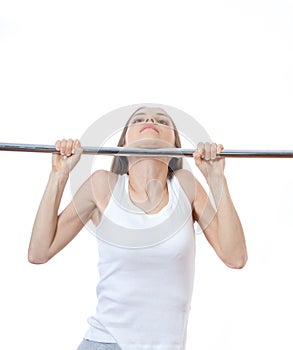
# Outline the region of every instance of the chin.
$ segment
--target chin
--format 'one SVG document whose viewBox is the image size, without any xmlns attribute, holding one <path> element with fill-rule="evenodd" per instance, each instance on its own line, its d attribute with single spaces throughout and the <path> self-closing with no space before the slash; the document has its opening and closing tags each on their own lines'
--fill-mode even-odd
<svg viewBox="0 0 293 350">
<path fill-rule="evenodd" d="M 125 145 L 125 147 L 140 148 L 174 148 L 175 146 L 170 143 L 167 142 L 159 139 L 141 139 L 129 144 Z"/>
</svg>

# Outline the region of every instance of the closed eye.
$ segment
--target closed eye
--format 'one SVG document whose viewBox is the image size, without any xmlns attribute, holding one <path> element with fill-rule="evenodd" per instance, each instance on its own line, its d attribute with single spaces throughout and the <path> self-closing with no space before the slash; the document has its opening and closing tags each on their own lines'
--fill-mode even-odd
<svg viewBox="0 0 293 350">
<path fill-rule="evenodd" d="M 158 123 L 164 125 L 169 126 L 170 124 L 169 120 L 164 119 L 161 119 L 157 120 Z"/>
<path fill-rule="evenodd" d="M 141 123 L 145 120 L 142 118 L 135 118 L 134 120 L 133 118 L 132 124 L 139 123 Z"/>
<path fill-rule="evenodd" d="M 159 119 L 158 122 L 159 124 L 168 125 L 170 124 L 165 120 L 163 119 Z"/>
</svg>

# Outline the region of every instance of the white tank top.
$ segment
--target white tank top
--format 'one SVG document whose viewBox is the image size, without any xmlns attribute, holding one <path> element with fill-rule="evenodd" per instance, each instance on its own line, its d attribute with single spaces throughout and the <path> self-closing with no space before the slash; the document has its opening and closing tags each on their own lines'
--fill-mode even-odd
<svg viewBox="0 0 293 350">
<path fill-rule="evenodd" d="M 99 282 L 97 286 L 97 292 L 98 302 L 95 315 L 88 319 L 90 326 L 84 338 L 94 341 L 116 343 L 124 350 L 184 350 L 186 341 L 186 331 L 192 296 L 194 277 L 195 249 L 195 238 L 191 204 L 175 175 L 171 180 L 167 180 L 169 199 L 168 203 L 158 214 L 147 214 L 136 206 L 130 199 L 128 189 L 128 174 L 118 177 L 113 193 L 100 222 L 96 229 L 98 241 L 99 259 Z"/>
</svg>

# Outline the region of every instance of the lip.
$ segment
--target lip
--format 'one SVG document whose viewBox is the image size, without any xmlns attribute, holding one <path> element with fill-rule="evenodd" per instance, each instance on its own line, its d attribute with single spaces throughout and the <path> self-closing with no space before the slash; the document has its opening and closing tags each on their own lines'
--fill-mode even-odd
<svg viewBox="0 0 293 350">
<path fill-rule="evenodd" d="M 141 132 L 147 129 L 151 129 L 157 132 L 158 133 L 159 132 L 157 128 L 156 128 L 152 125 L 146 125 L 139 131 Z"/>
</svg>

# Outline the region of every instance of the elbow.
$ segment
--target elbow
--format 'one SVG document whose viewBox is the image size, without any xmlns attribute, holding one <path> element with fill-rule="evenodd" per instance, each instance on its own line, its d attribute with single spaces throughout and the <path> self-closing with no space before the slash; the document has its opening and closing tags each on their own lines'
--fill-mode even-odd
<svg viewBox="0 0 293 350">
<path fill-rule="evenodd" d="M 232 264 L 230 263 L 225 263 L 227 267 L 228 266 L 229 268 L 236 269 L 240 269 L 244 268 L 244 265 L 245 267 L 247 261 L 243 260 L 239 260 L 239 261 Z"/>
<path fill-rule="evenodd" d="M 248 259 L 246 251 L 244 254 L 236 258 L 230 260 L 222 259 L 226 266 L 233 269 L 240 269 L 244 268 L 246 264 Z"/>
<path fill-rule="evenodd" d="M 49 261 L 49 257 L 42 255 L 36 254 L 29 250 L 28 252 L 28 256 L 27 256 L 29 263 L 38 265 L 40 264 L 44 264 Z"/>
</svg>

